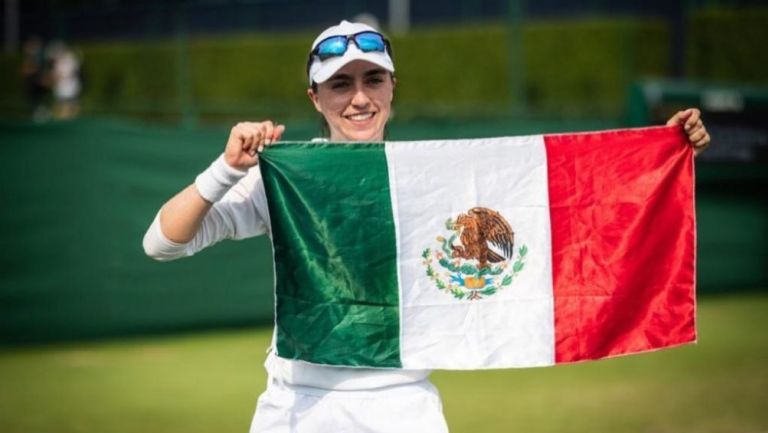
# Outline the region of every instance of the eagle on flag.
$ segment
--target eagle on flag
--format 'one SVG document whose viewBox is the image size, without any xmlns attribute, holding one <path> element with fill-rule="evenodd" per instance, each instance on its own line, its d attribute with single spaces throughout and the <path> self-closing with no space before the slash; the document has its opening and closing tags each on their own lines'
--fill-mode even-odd
<svg viewBox="0 0 768 433">
<path fill-rule="evenodd" d="M 453 258 L 474 259 L 478 261 L 478 269 L 487 268 L 488 262 L 495 263 L 501 262 L 512 258 L 514 243 L 514 233 L 510 225 L 499 212 L 483 207 L 474 207 L 465 214 L 459 214 L 452 228 L 460 233 L 461 246 L 451 245 Z M 491 247 L 495 247 L 496 251 Z"/>
</svg>

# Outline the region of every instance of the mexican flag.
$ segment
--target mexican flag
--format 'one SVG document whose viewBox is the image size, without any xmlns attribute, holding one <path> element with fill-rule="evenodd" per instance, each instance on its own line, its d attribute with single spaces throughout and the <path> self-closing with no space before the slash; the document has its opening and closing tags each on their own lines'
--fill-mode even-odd
<svg viewBox="0 0 768 433">
<path fill-rule="evenodd" d="M 658 127 L 582 133 L 478 139 L 372 143 L 293 142 L 274 145 L 262 153 L 260 165 L 268 201 L 276 280 L 276 352 L 279 357 L 337 366 L 424 369 L 476 369 L 543 366 L 643 352 L 695 341 L 695 234 L 693 153 L 680 127 Z"/>
</svg>

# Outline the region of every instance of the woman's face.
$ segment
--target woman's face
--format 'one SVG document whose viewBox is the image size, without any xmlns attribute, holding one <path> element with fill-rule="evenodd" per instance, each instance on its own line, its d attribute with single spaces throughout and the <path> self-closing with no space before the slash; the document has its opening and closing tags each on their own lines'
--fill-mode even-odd
<svg viewBox="0 0 768 433">
<path fill-rule="evenodd" d="M 379 66 L 362 60 L 355 60 L 344 66 L 325 82 L 318 84 L 316 92 L 309 88 L 308 94 L 318 112 L 322 114 L 328 123 L 331 135 L 330 139 L 334 141 L 383 141 L 385 126 L 389 118 L 395 82 L 390 73 Z"/>
</svg>

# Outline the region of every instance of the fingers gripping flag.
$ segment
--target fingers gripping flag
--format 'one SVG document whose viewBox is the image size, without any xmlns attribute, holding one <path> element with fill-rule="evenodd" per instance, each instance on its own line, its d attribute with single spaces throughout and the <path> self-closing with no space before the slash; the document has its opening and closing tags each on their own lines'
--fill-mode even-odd
<svg viewBox="0 0 768 433">
<path fill-rule="evenodd" d="M 695 228 L 692 151 L 679 126 L 584 133 L 485 139 L 371 143 L 285 143 L 266 149 L 260 163 L 269 205 L 276 275 L 276 350 L 279 357 L 329 365 L 424 369 L 473 369 L 539 366 L 598 359 L 678 345 L 695 341 Z"/>
</svg>

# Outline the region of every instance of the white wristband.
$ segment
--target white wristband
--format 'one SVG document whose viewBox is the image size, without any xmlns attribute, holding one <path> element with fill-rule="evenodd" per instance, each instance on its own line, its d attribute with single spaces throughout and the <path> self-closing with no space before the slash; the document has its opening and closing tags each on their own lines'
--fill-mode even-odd
<svg viewBox="0 0 768 433">
<path fill-rule="evenodd" d="M 231 187 L 247 174 L 247 172 L 236 169 L 227 164 L 222 154 L 204 171 L 197 176 L 195 180 L 195 186 L 202 197 L 209 202 L 214 203 L 221 199 Z"/>
</svg>

